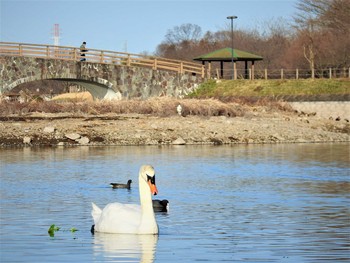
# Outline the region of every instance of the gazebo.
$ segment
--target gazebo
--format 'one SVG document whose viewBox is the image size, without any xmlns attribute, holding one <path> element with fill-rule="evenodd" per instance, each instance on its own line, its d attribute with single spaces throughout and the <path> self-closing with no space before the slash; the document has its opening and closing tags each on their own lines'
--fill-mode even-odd
<svg viewBox="0 0 350 263">
<path fill-rule="evenodd" d="M 263 60 L 263 57 L 250 53 L 236 49 L 228 48 L 223 48 L 195 58 L 192 60 L 201 61 L 204 66 L 206 61 L 209 63 L 208 67 L 208 71 L 211 72 L 211 62 L 220 62 L 220 74 L 223 78 L 223 63 L 228 62 L 232 63 L 232 53 L 233 51 L 234 73 L 234 79 L 237 79 L 236 62 L 241 61 L 245 61 L 245 78 L 249 78 L 248 67 L 248 62 L 251 62 L 251 79 L 254 79 L 254 62 L 256 61 Z"/>
</svg>

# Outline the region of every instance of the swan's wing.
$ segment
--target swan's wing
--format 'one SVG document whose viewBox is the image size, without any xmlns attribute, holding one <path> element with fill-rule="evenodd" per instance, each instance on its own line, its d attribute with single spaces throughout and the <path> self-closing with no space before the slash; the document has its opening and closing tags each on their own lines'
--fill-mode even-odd
<svg viewBox="0 0 350 263">
<path fill-rule="evenodd" d="M 103 209 L 98 221 L 95 226 L 95 230 L 100 232 L 113 233 L 137 233 L 141 218 L 141 208 L 139 205 L 129 204 L 114 203 L 110 203 Z"/>
<path fill-rule="evenodd" d="M 96 204 L 92 203 L 92 210 L 91 214 L 93 218 L 95 225 L 96 223 L 96 221 L 97 223 L 101 215 L 102 211 Z"/>
</svg>

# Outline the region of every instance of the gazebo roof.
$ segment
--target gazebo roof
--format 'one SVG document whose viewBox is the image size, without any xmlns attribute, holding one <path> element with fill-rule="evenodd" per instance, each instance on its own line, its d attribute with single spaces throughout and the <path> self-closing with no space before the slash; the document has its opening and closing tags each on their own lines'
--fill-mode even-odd
<svg viewBox="0 0 350 263">
<path fill-rule="evenodd" d="M 232 48 L 225 48 L 217 50 L 216 50 L 207 54 L 194 58 L 193 60 L 202 61 L 219 61 L 228 62 L 232 61 Z M 261 60 L 264 58 L 263 57 L 250 53 L 236 49 L 233 49 L 234 61 L 252 61 Z"/>
</svg>

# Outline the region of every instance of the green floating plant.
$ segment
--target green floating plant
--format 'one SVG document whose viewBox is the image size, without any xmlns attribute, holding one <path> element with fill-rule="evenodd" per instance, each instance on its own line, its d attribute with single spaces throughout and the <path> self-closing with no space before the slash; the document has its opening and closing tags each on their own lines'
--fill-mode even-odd
<svg viewBox="0 0 350 263">
<path fill-rule="evenodd" d="M 56 232 L 60 230 L 62 228 L 60 227 L 59 227 L 54 224 L 53 224 L 49 227 L 48 232 L 48 233 L 50 237 L 54 237 L 55 233 Z M 73 233 L 77 231 L 79 230 L 74 227 L 73 227 L 68 230 L 62 230 L 65 231 L 71 231 L 69 232 Z"/>
<path fill-rule="evenodd" d="M 73 226 L 70 230 L 70 232 L 75 233 L 73 232 L 79 231 L 75 228 Z"/>
<path fill-rule="evenodd" d="M 48 230 L 48 233 L 50 237 L 54 237 L 55 232 L 59 231 L 60 229 L 61 228 L 54 225 L 56 224 L 52 224 Z"/>
</svg>

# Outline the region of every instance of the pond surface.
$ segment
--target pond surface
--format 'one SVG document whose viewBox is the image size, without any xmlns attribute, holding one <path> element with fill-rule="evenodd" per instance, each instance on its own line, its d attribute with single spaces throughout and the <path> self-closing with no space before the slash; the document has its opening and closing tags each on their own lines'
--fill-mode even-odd
<svg viewBox="0 0 350 263">
<path fill-rule="evenodd" d="M 148 147 L 100 147 L 0 149 L 1 168 L 0 262 L 222 262 L 350 262 L 350 207 L 349 144 L 288 144 L 282 145 L 189 146 Z M 139 203 L 138 186 L 138 171 L 140 166 L 147 163 L 155 167 L 159 192 L 158 199 L 169 199 L 170 207 L 169 213 L 156 213 L 160 236 L 117 235 L 113 234 L 89 233 L 92 224 L 91 201 L 102 207 L 111 202 Z M 109 188 L 109 182 L 125 182 L 129 179 L 134 180 L 131 190 Z M 47 233 L 52 223 L 61 228 L 51 238 Z M 70 232 L 73 227 L 79 231 Z"/>
</svg>

